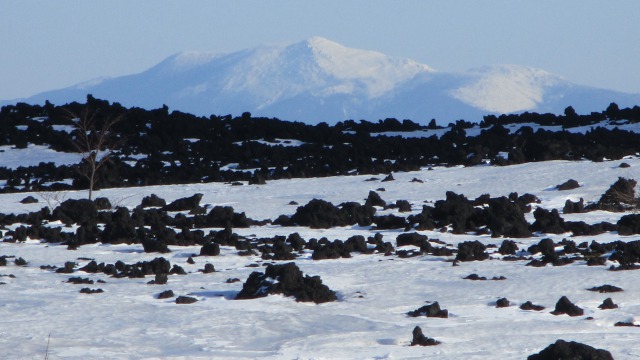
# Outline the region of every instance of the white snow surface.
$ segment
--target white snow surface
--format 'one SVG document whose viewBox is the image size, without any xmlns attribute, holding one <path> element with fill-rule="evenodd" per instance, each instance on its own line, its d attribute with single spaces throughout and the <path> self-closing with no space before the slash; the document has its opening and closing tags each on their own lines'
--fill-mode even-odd
<svg viewBox="0 0 640 360">
<path fill-rule="evenodd" d="M 233 300 L 252 271 L 264 271 L 247 265 L 268 263 L 257 256 L 241 257 L 234 248 L 224 247 L 217 257 L 194 257 L 196 264 L 187 264 L 187 257 L 199 253 L 199 247 L 172 247 L 169 254 L 145 253 L 140 245 L 86 245 L 72 252 L 62 245 L 41 243 L 38 238 L 22 243 L 0 243 L 0 254 L 25 258 L 29 263 L 24 267 L 15 266 L 11 259 L 0 271 L 0 315 L 4 325 L 0 333 L 0 345 L 3 359 L 41 359 L 48 351 L 48 359 L 490 359 L 523 359 L 561 338 L 609 350 L 616 359 L 640 358 L 639 328 L 612 326 L 617 321 L 633 321 L 640 317 L 640 284 L 635 271 L 607 271 L 607 266 L 587 266 L 583 260 L 562 267 L 527 267 L 524 261 L 501 261 L 497 259 L 452 265 L 451 258 L 427 255 L 405 259 L 380 254 L 356 255 L 348 259 L 313 261 L 307 251 L 294 261 L 306 275 L 319 275 L 325 285 L 337 292 L 339 301 L 316 305 L 277 295 L 253 300 Z M 201 204 L 228 205 L 254 219 L 274 219 L 281 214 L 293 214 L 297 208 L 289 204 L 290 200 L 303 205 L 315 197 L 338 204 L 345 201 L 364 201 L 369 191 L 384 187 L 379 193 L 385 201 L 408 200 L 417 214 L 424 203 L 444 199 L 447 189 L 473 198 L 485 193 L 495 196 L 529 192 L 541 198 L 544 209 L 561 209 L 566 199 L 594 202 L 619 177 L 638 178 L 640 165 L 638 157 L 600 163 L 555 161 L 500 167 L 485 166 L 443 168 L 394 174 L 395 182 L 364 181 L 372 176 L 354 176 L 271 181 L 261 186 L 234 186 L 218 183 L 99 190 L 95 195 L 108 197 L 114 205 L 134 207 L 147 195 L 155 194 L 169 201 L 199 193 L 204 194 Z M 148 261 L 160 256 L 185 268 L 189 275 L 170 275 L 167 285 L 147 285 L 149 279 L 112 278 L 102 274 L 59 274 L 39 268 L 43 265 L 63 266 L 66 261 L 74 261 L 83 266 L 91 259 L 104 263 Z M 262 237 L 299 233 L 305 240 L 324 237 L 345 240 L 356 233 L 371 237 L 377 230 L 357 226 L 331 229 L 287 228 L 272 225 L 233 230 L 240 235 Z M 19 203 L 27 194 L 0 194 L 0 213 L 34 212 L 47 205 Z M 502 240 L 481 236 L 422 231 L 426 236 L 452 244 L 472 240 L 499 245 Z M 424 305 L 428 301 L 436 301 L 451 314 L 449 318 L 407 317 L 406 313 Z M 550 315 L 558 299 L 563 295 L 585 310 L 585 315 L 576 317 Z M 570 238 L 578 243 L 639 240 L 640 236 L 620 236 L 612 232 L 604 235 Z M 600 212 L 572 215 L 571 219 L 593 223 L 605 219 L 616 222 L 622 214 Z M 174 299 L 158 300 L 157 294 L 167 289 L 199 299 L 196 304 L 176 305 Z M 442 344 L 430 347 L 409 346 L 414 326 Z M 522 250 L 548 236 L 557 242 L 571 234 L 555 235 L 539 234 L 532 238 L 514 239 Z M 606 284 L 620 286 L 625 292 L 604 295 L 585 289 Z M 105 284 L 73 285 L 65 282 L 72 276 L 104 280 Z M 583 186 L 569 191 L 558 191 L 553 188 L 572 177 Z M 473 273 L 486 277 L 505 276 L 504 281 L 470 281 L 462 278 Z M 610 295 L 620 307 L 615 310 L 598 310 L 598 305 Z M 528 300 L 547 308 L 539 312 L 520 310 L 518 306 Z M 78 293 L 85 286 L 104 289 L 104 293 L 88 295 Z M 197 271 L 207 263 L 213 263 L 217 271 L 208 275 Z M 497 309 L 495 301 L 506 296 L 513 306 Z M 384 230 L 384 240 L 393 242 L 400 231 Z M 86 192 L 65 192 L 64 199 L 86 197 Z M 239 278 L 242 282 L 226 283 L 229 278 Z M 619 168 L 621 161 L 632 165 L 628 168 Z M 410 182 L 416 177 L 424 183 Z"/>
<path fill-rule="evenodd" d="M 542 102 L 547 88 L 566 81 L 543 70 L 517 65 L 497 65 L 471 70 L 469 74 L 471 78 L 468 84 L 452 91 L 454 97 L 466 103 L 491 113 L 510 113 L 535 109 Z"/>
<path fill-rule="evenodd" d="M 48 146 L 28 144 L 26 148 L 20 149 L 10 145 L 6 145 L 0 146 L 0 167 L 5 167 L 9 169 L 16 169 L 20 167 L 36 166 L 43 162 L 45 163 L 52 162 L 57 165 L 66 165 L 77 164 L 82 158 L 81 154 L 75 153 L 68 153 L 58 152 L 49 148 Z"/>
</svg>

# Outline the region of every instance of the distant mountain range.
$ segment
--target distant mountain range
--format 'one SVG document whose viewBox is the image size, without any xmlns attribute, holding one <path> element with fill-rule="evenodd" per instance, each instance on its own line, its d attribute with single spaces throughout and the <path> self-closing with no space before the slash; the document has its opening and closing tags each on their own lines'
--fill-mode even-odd
<svg viewBox="0 0 640 360">
<path fill-rule="evenodd" d="M 186 52 L 173 55 L 143 73 L 119 77 L 97 79 L 62 89 L 44 92 L 25 99 L 0 102 L 5 105 L 19 101 L 37 104 L 49 101 L 56 104 L 85 100 L 87 94 L 127 106 L 157 108 L 165 104 L 171 109 L 202 115 L 239 115 L 246 110 L 254 115 L 308 123 L 326 122 L 332 124 L 346 119 L 375 121 L 389 117 L 424 122 L 434 118 L 441 124 L 461 119 L 479 122 L 483 115 L 521 112 L 562 113 L 567 106 L 573 106 L 578 113 L 601 111 L 614 101 L 621 106 L 640 105 L 640 95 L 576 85 L 543 70 L 517 65 L 486 66 L 463 73 L 441 72 L 412 60 L 392 57 L 376 52 L 349 48 L 323 38 L 315 37 L 304 41 L 282 46 L 264 46 L 227 54 L 199 52 Z"/>
</svg>

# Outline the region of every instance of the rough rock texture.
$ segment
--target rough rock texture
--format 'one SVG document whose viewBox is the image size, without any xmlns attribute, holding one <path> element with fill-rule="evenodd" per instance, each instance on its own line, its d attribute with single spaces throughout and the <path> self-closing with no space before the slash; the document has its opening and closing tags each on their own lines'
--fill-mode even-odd
<svg viewBox="0 0 640 360">
<path fill-rule="evenodd" d="M 621 217 L 617 224 L 618 226 L 618 233 L 621 235 L 627 235 L 640 234 L 640 214 L 629 214 Z"/>
<path fill-rule="evenodd" d="M 575 189 L 580 187 L 580 185 L 577 181 L 573 179 L 570 179 L 565 182 L 556 186 L 556 189 L 562 191 L 570 190 Z"/>
<path fill-rule="evenodd" d="M 489 256 L 485 251 L 487 246 L 476 240 L 474 241 L 466 241 L 458 244 L 458 253 L 455 260 L 462 261 L 486 260 Z"/>
<path fill-rule="evenodd" d="M 597 307 L 602 310 L 613 309 L 618 308 L 618 305 L 614 303 L 612 299 L 610 298 L 608 298 L 604 300 L 602 304 Z"/>
<path fill-rule="evenodd" d="M 614 360 L 610 352 L 602 349 L 596 349 L 588 345 L 583 344 L 571 341 L 569 342 L 562 340 L 558 340 L 541 351 L 537 354 L 531 355 L 526 359 L 531 360 L 558 360 L 562 359 L 571 360 Z"/>
<path fill-rule="evenodd" d="M 609 211 L 624 211 L 629 209 L 636 208 L 640 205 L 640 201 L 635 196 L 635 187 L 638 183 L 632 179 L 627 179 L 620 177 L 602 196 L 598 202 L 590 208 L 595 209 Z"/>
<path fill-rule="evenodd" d="M 435 302 L 428 305 L 423 306 L 416 310 L 408 312 L 408 316 L 415 317 L 424 316 L 429 317 L 448 318 L 448 310 L 440 308 L 439 302 Z"/>
<path fill-rule="evenodd" d="M 558 301 L 555 306 L 555 310 L 551 312 L 553 315 L 557 315 L 566 314 L 570 316 L 580 316 L 584 314 L 583 308 L 582 309 L 571 302 L 566 296 L 562 296 Z"/>
<path fill-rule="evenodd" d="M 415 345 L 424 346 L 431 346 L 440 344 L 440 342 L 435 340 L 436 339 L 426 337 L 423 333 L 421 328 L 417 325 L 412 332 L 413 336 L 411 343 L 411 346 L 417 346 Z"/>
<path fill-rule="evenodd" d="M 165 211 L 191 211 L 197 209 L 202 198 L 203 194 L 197 193 L 190 197 L 178 199 L 163 207 L 162 209 Z"/>
<path fill-rule="evenodd" d="M 278 265 L 268 265 L 264 274 L 259 272 L 253 272 L 249 277 L 236 297 L 236 299 L 251 299 L 263 297 L 272 294 L 281 294 L 294 297 L 296 301 L 321 303 L 333 301 L 337 300 L 336 293 L 323 284 L 319 276 L 304 276 L 301 270 L 293 263 Z"/>
<path fill-rule="evenodd" d="M 526 301 L 526 302 L 520 305 L 520 309 L 525 310 L 527 310 L 540 311 L 545 309 L 545 306 L 535 305 L 530 301 Z"/>
<path fill-rule="evenodd" d="M 496 308 L 502 308 L 509 307 L 510 305 L 510 301 L 506 298 L 501 298 L 496 301 Z"/>
<path fill-rule="evenodd" d="M 616 286 L 610 285 L 606 284 L 608 285 L 604 285 L 595 287 L 593 287 L 586 290 L 593 291 L 595 291 L 601 293 L 602 293 L 622 292 L 624 290 L 623 289 Z"/>
</svg>

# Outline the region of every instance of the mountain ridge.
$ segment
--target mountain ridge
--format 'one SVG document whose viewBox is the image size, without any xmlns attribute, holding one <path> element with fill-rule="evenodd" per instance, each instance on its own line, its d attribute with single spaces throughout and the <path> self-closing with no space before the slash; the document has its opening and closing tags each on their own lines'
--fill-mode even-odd
<svg viewBox="0 0 640 360">
<path fill-rule="evenodd" d="M 312 123 L 325 122 L 332 123 L 349 119 L 364 119 L 375 120 L 389 117 L 426 121 L 435 118 L 441 123 L 461 119 L 476 122 L 488 114 L 516 113 L 525 111 L 561 113 L 568 105 L 583 113 L 602 109 L 612 102 L 627 106 L 640 103 L 640 94 L 629 94 L 577 85 L 543 70 L 519 65 L 492 65 L 480 67 L 461 73 L 442 72 L 410 59 L 391 57 L 375 51 L 353 49 L 320 37 L 313 38 L 287 45 L 260 46 L 226 54 L 194 51 L 181 52 L 170 56 L 151 68 L 138 74 L 91 80 L 69 87 L 37 94 L 24 100 L 30 103 L 42 103 L 46 100 L 58 103 L 84 100 L 87 94 L 132 106 L 156 108 L 166 104 L 172 109 L 202 115 L 250 112 L 256 115 Z"/>
</svg>

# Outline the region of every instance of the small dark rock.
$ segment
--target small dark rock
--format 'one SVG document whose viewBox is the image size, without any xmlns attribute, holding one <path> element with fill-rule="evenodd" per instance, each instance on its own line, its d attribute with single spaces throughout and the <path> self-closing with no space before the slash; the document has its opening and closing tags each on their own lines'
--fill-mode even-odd
<svg viewBox="0 0 640 360">
<path fill-rule="evenodd" d="M 20 201 L 21 202 L 19 203 L 26 204 L 38 203 L 38 199 L 32 196 L 28 196 L 26 197 Z"/>
<path fill-rule="evenodd" d="M 201 248 L 200 252 L 200 256 L 218 256 L 220 253 L 220 248 L 219 244 L 211 242 L 204 244 Z"/>
<path fill-rule="evenodd" d="M 508 299 L 504 298 L 501 298 L 496 301 L 496 308 L 501 308 L 508 307 L 510 306 L 510 302 Z"/>
<path fill-rule="evenodd" d="M 203 270 L 201 271 L 206 274 L 215 272 L 215 268 L 213 264 L 209 263 L 208 263 L 206 264 L 205 265 Z"/>
<path fill-rule="evenodd" d="M 191 304 L 196 302 L 199 301 L 195 298 L 187 296 L 180 296 L 176 298 L 175 303 L 178 304 Z"/>
<path fill-rule="evenodd" d="M 435 302 L 428 305 L 423 306 L 416 310 L 408 312 L 408 316 L 415 317 L 424 316 L 429 317 L 448 318 L 448 310 L 440 308 L 439 302 Z"/>
<path fill-rule="evenodd" d="M 160 299 L 162 299 L 171 298 L 175 296 L 173 291 L 171 290 L 167 290 L 160 293 L 157 298 Z"/>
<path fill-rule="evenodd" d="M 413 337 L 411 342 L 411 346 L 432 346 L 440 344 L 440 342 L 435 340 L 436 339 L 426 337 L 419 326 L 416 326 L 413 331 L 412 333 Z"/>
<path fill-rule="evenodd" d="M 380 181 L 383 182 L 394 181 L 395 179 L 392 174 L 391 172 L 389 175 L 388 175 L 383 179 Z"/>
<path fill-rule="evenodd" d="M 75 277 L 71 277 L 67 282 L 67 283 L 78 284 L 94 284 L 94 281 L 88 278 Z"/>
<path fill-rule="evenodd" d="M 572 179 L 569 180 L 561 184 L 556 186 L 556 189 L 562 191 L 570 190 L 575 189 L 580 187 L 580 185 L 576 180 Z"/>
<path fill-rule="evenodd" d="M 512 240 L 503 240 L 498 250 L 499 253 L 503 255 L 514 255 L 518 249 L 518 247 L 516 243 Z"/>
<path fill-rule="evenodd" d="M 604 300 L 602 304 L 597 307 L 602 310 L 613 309 L 618 308 L 618 305 L 614 303 L 612 299 L 610 298 L 608 298 Z"/>
<path fill-rule="evenodd" d="M 603 285 L 601 286 L 593 287 L 586 290 L 592 291 L 596 291 L 600 293 L 606 293 L 621 292 L 624 290 L 623 289 L 616 286 L 610 285 Z"/>
<path fill-rule="evenodd" d="M 545 309 L 545 306 L 535 305 L 530 301 L 528 301 L 520 305 L 520 309 L 525 310 L 527 310 L 540 311 Z"/>
<path fill-rule="evenodd" d="M 82 288 L 80 291 L 80 293 L 88 294 L 103 293 L 104 291 L 102 289 L 98 288 L 99 289 Z"/>
<path fill-rule="evenodd" d="M 557 315 L 566 314 L 570 316 L 580 316 L 584 314 L 583 308 L 582 309 L 571 302 L 566 296 L 562 296 L 556 304 L 555 310 L 551 312 L 553 315 Z"/>
<path fill-rule="evenodd" d="M 487 280 L 487 278 L 486 277 L 482 277 L 474 273 L 475 274 L 471 274 L 464 278 L 465 279 L 477 281 Z"/>
<path fill-rule="evenodd" d="M 619 327 L 640 327 L 640 325 L 637 325 L 631 322 L 616 322 L 614 325 L 614 326 Z"/>
<path fill-rule="evenodd" d="M 59 268 L 54 272 L 59 273 L 73 273 L 74 269 L 77 264 L 74 262 L 65 262 L 65 264 L 63 268 Z"/>
</svg>

